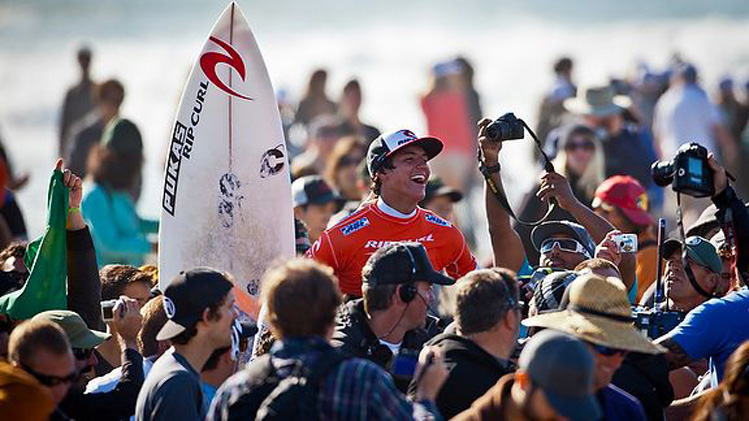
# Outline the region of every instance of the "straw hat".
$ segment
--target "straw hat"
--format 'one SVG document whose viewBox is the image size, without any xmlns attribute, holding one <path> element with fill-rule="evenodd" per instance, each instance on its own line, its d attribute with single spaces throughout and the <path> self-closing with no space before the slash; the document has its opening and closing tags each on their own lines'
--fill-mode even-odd
<svg viewBox="0 0 749 421">
<path fill-rule="evenodd" d="M 653 344 L 633 326 L 633 320 L 629 301 L 624 287 L 620 280 L 611 277 L 606 279 L 595 275 L 588 274 L 579 277 L 568 286 L 569 304 L 565 310 L 543 314 L 523 320 L 524 326 L 549 328 L 569 333 L 587 342 L 623 350 L 652 354 L 666 352 L 663 348 Z"/>
</svg>

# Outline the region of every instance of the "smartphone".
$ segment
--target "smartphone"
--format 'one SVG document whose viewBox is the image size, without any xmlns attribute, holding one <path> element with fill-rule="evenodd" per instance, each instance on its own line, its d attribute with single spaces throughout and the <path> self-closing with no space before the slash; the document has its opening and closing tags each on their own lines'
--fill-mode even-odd
<svg viewBox="0 0 749 421">
<path fill-rule="evenodd" d="M 101 308 L 101 312 L 102 318 L 104 322 L 109 322 L 114 320 L 114 308 L 119 300 L 114 299 L 112 300 L 107 300 L 100 303 Z"/>
<path fill-rule="evenodd" d="M 636 234 L 620 234 L 612 237 L 612 241 L 616 244 L 617 249 L 619 253 L 636 253 L 638 249 L 638 239 Z"/>
</svg>

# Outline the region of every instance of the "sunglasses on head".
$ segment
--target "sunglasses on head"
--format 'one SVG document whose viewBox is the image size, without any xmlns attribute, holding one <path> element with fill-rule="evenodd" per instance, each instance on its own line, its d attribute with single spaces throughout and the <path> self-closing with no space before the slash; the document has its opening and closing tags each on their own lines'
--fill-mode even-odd
<svg viewBox="0 0 749 421">
<path fill-rule="evenodd" d="M 551 251 L 556 245 L 563 251 L 574 253 L 582 254 L 588 257 L 590 257 L 588 250 L 579 242 L 576 240 L 568 238 L 551 238 L 543 241 L 539 251 L 542 253 L 547 253 Z"/>
<path fill-rule="evenodd" d="M 602 345 L 590 343 L 589 344 L 597 353 L 608 357 L 616 355 L 620 355 L 622 356 L 626 355 L 629 351 L 609 347 Z"/>
<path fill-rule="evenodd" d="M 22 369 L 35 378 L 43 385 L 49 387 L 53 387 L 62 384 L 67 384 L 75 382 L 79 378 L 79 374 L 77 371 L 63 377 L 47 375 L 41 374 L 35 371 L 26 365 L 22 363 L 20 365 Z"/>
<path fill-rule="evenodd" d="M 569 141 L 565 146 L 565 150 L 574 151 L 580 149 L 587 151 L 591 151 L 595 149 L 595 144 L 591 141 L 581 141 L 577 142 L 573 141 Z"/>
<path fill-rule="evenodd" d="M 78 348 L 73 348 L 72 350 L 74 355 L 77 360 L 84 361 L 89 359 L 93 353 L 93 348 L 86 349 Z"/>
</svg>

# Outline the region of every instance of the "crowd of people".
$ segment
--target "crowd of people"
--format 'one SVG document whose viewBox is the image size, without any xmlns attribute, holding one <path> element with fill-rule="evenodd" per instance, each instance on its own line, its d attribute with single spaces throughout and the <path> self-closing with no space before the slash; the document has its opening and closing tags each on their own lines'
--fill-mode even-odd
<svg viewBox="0 0 749 421">
<path fill-rule="evenodd" d="M 233 274 L 207 267 L 186 268 L 160 291 L 158 267 L 148 264 L 158 246 L 151 238 L 159 223 L 141 218 L 135 210 L 142 184 L 143 140 L 135 123 L 119 116 L 126 89 L 116 80 L 97 82 L 90 80 L 91 50 L 78 52 L 82 80 L 66 94 L 62 112 L 58 160 L 49 184 L 47 226 L 40 239 L 29 242 L 13 190 L 23 187 L 26 177 L 15 175 L 3 150 L 0 181 L 4 182 L 0 230 L 0 419 L 38 420 L 408 419 L 629 420 L 698 419 L 742 420 L 749 418 L 749 211 L 742 199 L 748 182 L 742 163 L 749 144 L 749 99 L 735 94 L 732 80 L 722 79 L 715 103 L 700 86 L 696 67 L 678 59 L 665 74 L 642 69 L 633 79 L 577 89 L 571 58 L 558 59 L 553 68 L 556 80 L 539 107 L 537 160 L 545 164 L 515 217 L 504 192 L 503 142 L 487 132 L 496 123 L 483 115 L 470 62 L 463 57 L 434 65 L 429 88 L 421 99 L 428 134 L 421 137 L 408 128 L 384 133 L 361 120 L 362 88 L 355 78 L 346 83 L 338 102 L 326 96 L 327 71 L 315 70 L 298 105 L 279 97 L 279 107 L 289 142 L 297 258 L 269 266 L 261 281 L 261 311 L 258 320 L 241 319 L 236 309 Z M 690 141 L 710 151 L 696 167 L 686 167 L 691 178 L 709 181 L 710 197 L 700 199 L 654 184 L 650 166 L 657 160 L 669 161 Z M 476 256 L 477 215 L 485 215 L 492 255 L 488 262 Z M 664 216 L 672 228 L 684 226 L 663 237 L 657 221 Z M 483 189 L 482 214 L 469 199 L 476 189 Z"/>
</svg>

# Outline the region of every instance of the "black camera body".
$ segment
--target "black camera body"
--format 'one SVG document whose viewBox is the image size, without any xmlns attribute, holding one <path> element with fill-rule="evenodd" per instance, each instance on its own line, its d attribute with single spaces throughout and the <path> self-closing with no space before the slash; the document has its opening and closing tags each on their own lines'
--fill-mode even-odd
<svg viewBox="0 0 749 421">
<path fill-rule="evenodd" d="M 673 190 L 697 198 L 714 196 L 713 174 L 707 162 L 708 150 L 695 142 L 681 145 L 672 161 L 655 161 L 651 167 L 651 175 L 656 185 L 663 187 L 672 184 Z"/>
<path fill-rule="evenodd" d="M 485 130 L 485 135 L 489 140 L 497 142 L 508 140 L 516 140 L 524 138 L 524 125 L 522 120 L 517 119 L 513 113 L 507 113 L 488 125 Z"/>
<path fill-rule="evenodd" d="M 656 339 L 664 335 L 674 329 L 677 325 L 683 321 L 685 317 L 685 313 L 674 311 L 658 311 L 641 307 L 633 308 L 633 317 L 635 321 L 635 328 L 651 339 Z"/>
</svg>

